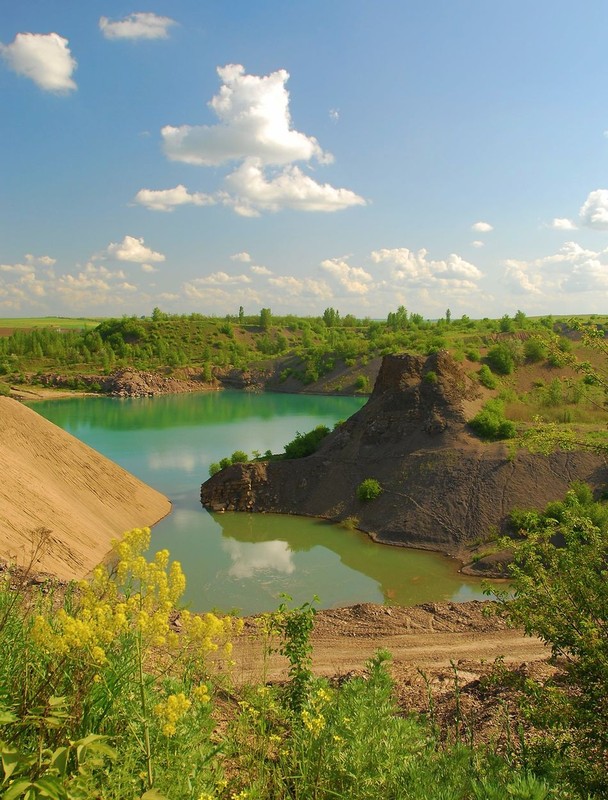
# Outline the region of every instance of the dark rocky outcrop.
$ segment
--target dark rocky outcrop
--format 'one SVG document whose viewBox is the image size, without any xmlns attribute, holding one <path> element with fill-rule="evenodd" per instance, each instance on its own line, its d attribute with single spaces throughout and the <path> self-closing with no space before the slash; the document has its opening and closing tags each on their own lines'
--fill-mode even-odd
<svg viewBox="0 0 608 800">
<path fill-rule="evenodd" d="M 572 480 L 580 479 L 598 487 L 608 479 L 605 463 L 598 456 L 584 452 L 556 452 L 548 457 L 523 451 L 511 456 L 504 443 L 483 443 L 465 424 L 481 404 L 478 387 L 446 351 L 428 357 L 411 355 L 385 356 L 369 402 L 323 441 L 317 452 L 308 458 L 232 465 L 206 481 L 201 488 L 201 501 L 207 509 L 290 513 L 315 516 L 338 521 L 350 516 L 358 518 L 358 527 L 379 541 L 460 554 L 465 546 L 476 540 L 481 541 L 504 527 L 508 512 L 515 507 L 540 507 L 563 496 Z M 368 476 L 377 479 L 385 490 L 375 501 L 361 503 L 356 496 L 356 487 Z"/>
</svg>

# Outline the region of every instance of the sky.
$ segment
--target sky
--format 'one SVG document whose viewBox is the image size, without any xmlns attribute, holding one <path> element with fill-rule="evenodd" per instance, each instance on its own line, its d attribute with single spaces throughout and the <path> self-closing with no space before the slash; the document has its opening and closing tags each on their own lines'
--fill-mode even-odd
<svg viewBox="0 0 608 800">
<path fill-rule="evenodd" d="M 279 314 L 319 315 L 329 306 L 360 317 L 382 318 L 401 305 L 426 317 L 498 317 L 521 310 L 529 315 L 608 313 L 608 129 L 606 36 L 608 5 L 605 0 L 281 0 L 143 0 L 134 5 L 120 0 L 0 0 L 0 316 L 96 316 L 149 315 L 156 306 L 169 313 L 255 314 L 264 306 Z"/>
</svg>

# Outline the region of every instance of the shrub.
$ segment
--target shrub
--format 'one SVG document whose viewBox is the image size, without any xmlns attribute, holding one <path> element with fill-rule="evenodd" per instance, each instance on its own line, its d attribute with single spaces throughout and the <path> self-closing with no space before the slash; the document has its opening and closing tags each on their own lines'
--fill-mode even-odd
<svg viewBox="0 0 608 800">
<path fill-rule="evenodd" d="M 438 378 L 436 372 L 432 370 L 428 370 L 430 371 L 426 372 L 423 378 L 424 381 L 432 384 L 437 383 Z"/>
<path fill-rule="evenodd" d="M 231 456 L 231 463 L 245 463 L 249 461 L 248 455 L 244 451 L 236 450 Z"/>
<path fill-rule="evenodd" d="M 10 386 L 4 382 L 0 382 L 0 396 L 9 396 L 10 394 Z"/>
<path fill-rule="evenodd" d="M 509 347 L 502 343 L 496 345 L 489 350 L 487 354 L 487 361 L 493 372 L 503 375 L 508 375 L 512 373 L 515 365 L 513 355 Z"/>
<path fill-rule="evenodd" d="M 359 392 L 370 392 L 370 382 L 368 377 L 364 375 L 358 375 L 355 381 L 355 390 Z"/>
<path fill-rule="evenodd" d="M 373 478 L 366 478 L 357 488 L 357 496 L 360 501 L 365 502 L 371 501 L 379 497 L 383 490 L 379 482 Z"/>
<path fill-rule="evenodd" d="M 498 440 L 513 438 L 517 432 L 514 423 L 504 417 L 504 404 L 499 399 L 494 399 L 487 402 L 482 409 L 469 423 L 471 427 L 477 434 L 483 438 Z"/>
<path fill-rule="evenodd" d="M 497 381 L 488 366 L 484 364 L 482 365 L 477 374 L 477 377 L 480 383 L 485 387 L 489 389 L 495 389 L 497 386 Z"/>
<path fill-rule="evenodd" d="M 594 501 L 588 485 L 578 483 L 573 485 L 563 501 L 551 504 L 541 513 L 520 511 L 510 517 L 524 537 L 515 547 L 514 562 L 509 568 L 513 582 L 513 594 L 501 595 L 505 614 L 513 624 L 522 626 L 528 635 L 537 635 L 552 648 L 553 654 L 564 656 L 565 681 L 551 681 L 543 686 L 532 681 L 526 683 L 528 717 L 550 735 L 543 739 L 541 758 L 548 764 L 550 759 L 566 778 L 578 784 L 586 798 L 592 789 L 600 797 L 607 797 L 608 779 L 605 768 L 608 745 L 608 716 L 606 712 L 608 692 L 608 638 L 606 632 L 608 601 L 608 583 L 606 579 L 606 565 L 608 557 L 608 506 Z"/>
<path fill-rule="evenodd" d="M 321 442 L 330 432 L 329 428 L 324 425 L 319 425 L 311 431 L 304 434 L 297 432 L 295 438 L 290 442 L 284 446 L 285 456 L 290 459 L 305 457 L 315 452 L 318 448 Z"/>
<path fill-rule="evenodd" d="M 526 359 L 531 362 L 534 363 L 544 360 L 547 354 L 547 349 L 545 344 L 540 338 L 532 337 L 525 342 L 524 347 L 524 354 Z"/>
</svg>

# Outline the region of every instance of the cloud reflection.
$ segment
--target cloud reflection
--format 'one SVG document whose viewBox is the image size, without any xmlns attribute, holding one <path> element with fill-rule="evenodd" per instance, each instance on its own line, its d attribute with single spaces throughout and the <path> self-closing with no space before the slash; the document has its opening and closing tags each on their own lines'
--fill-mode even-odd
<svg viewBox="0 0 608 800">
<path fill-rule="evenodd" d="M 283 541 L 273 541 L 258 543 L 248 543 L 238 542 L 233 539 L 224 539 L 221 546 L 230 556 L 232 563 L 228 573 L 231 577 L 240 579 L 253 577 L 257 572 L 272 571 L 279 573 L 288 574 L 294 573 L 295 568 L 293 561 L 293 555 L 287 543 Z"/>
</svg>

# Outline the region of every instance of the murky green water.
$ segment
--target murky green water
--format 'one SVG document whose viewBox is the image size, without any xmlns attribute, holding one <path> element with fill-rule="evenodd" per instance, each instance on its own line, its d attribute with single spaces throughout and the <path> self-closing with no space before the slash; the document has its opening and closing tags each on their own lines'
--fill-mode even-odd
<svg viewBox="0 0 608 800">
<path fill-rule="evenodd" d="M 281 452 L 297 431 L 305 432 L 319 424 L 332 425 L 354 413 L 364 401 L 354 398 L 224 392 L 136 399 L 78 398 L 35 403 L 34 409 L 170 497 L 174 511 L 153 529 L 153 550 L 167 548 L 182 564 L 188 580 L 186 599 L 193 610 L 233 609 L 249 613 L 275 609 L 280 593 L 288 593 L 298 604 L 318 595 L 322 608 L 369 601 L 408 605 L 431 601 L 480 599 L 480 581 L 459 575 L 455 563 L 437 554 L 375 544 L 367 536 L 312 519 L 281 515 L 224 514 L 212 515 L 199 506 L 200 483 L 207 478 L 209 464 L 237 450 Z"/>
</svg>

